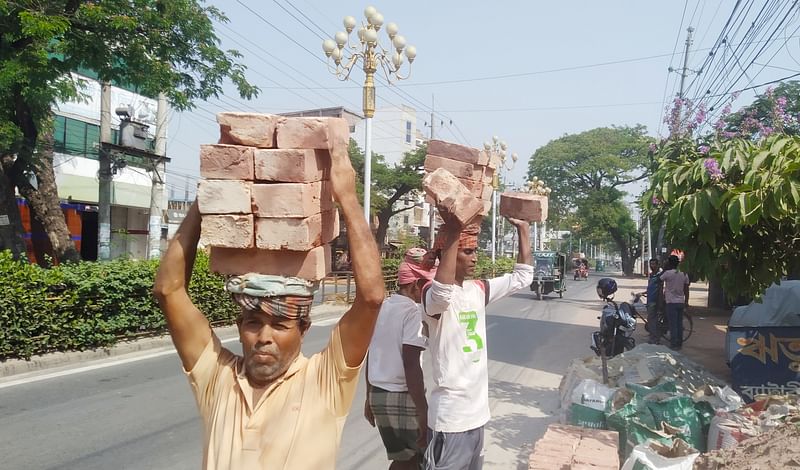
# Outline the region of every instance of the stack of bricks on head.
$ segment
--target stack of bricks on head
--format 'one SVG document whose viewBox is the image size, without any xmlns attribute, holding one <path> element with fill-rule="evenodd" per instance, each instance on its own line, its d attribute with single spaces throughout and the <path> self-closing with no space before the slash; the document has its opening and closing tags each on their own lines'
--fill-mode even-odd
<svg viewBox="0 0 800 470">
<path fill-rule="evenodd" d="M 248 113 L 219 113 L 217 118 L 221 131 L 220 143 L 201 146 L 200 165 L 202 179 L 198 187 L 198 207 L 202 217 L 201 244 L 211 248 L 211 271 L 228 275 L 255 273 L 299 277 L 313 282 L 322 279 L 329 273 L 331 265 L 330 242 L 339 234 L 339 216 L 333 201 L 330 185 L 330 148 L 343 148 L 345 153 L 349 139 L 349 129 L 346 120 L 338 118 L 293 117 Z"/>
<path fill-rule="evenodd" d="M 470 223 L 477 215 L 484 216 L 491 210 L 494 174 L 499 163 L 485 151 L 465 146 L 432 139 L 428 145 L 428 153 L 424 166 L 427 174 L 422 184 L 428 196 L 427 201 L 452 214 L 463 224 Z M 548 197 L 519 192 L 506 192 L 501 195 L 499 211 L 501 215 L 531 222 L 541 222 L 547 219 Z"/>
<path fill-rule="evenodd" d="M 458 219 L 462 225 L 468 224 L 478 216 L 487 215 L 491 207 L 492 185 L 496 162 L 491 160 L 486 152 L 474 148 L 432 139 L 428 144 L 427 154 L 424 165 L 426 175 L 423 181 L 423 186 L 427 194 L 427 202 L 434 204 L 441 210 L 448 212 Z"/>
</svg>

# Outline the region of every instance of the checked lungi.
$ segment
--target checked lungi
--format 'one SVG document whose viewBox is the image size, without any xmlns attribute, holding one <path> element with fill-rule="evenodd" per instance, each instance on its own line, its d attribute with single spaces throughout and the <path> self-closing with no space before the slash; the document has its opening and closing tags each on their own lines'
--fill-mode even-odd
<svg viewBox="0 0 800 470">
<path fill-rule="evenodd" d="M 418 425 L 416 417 L 416 406 L 408 392 L 392 392 L 371 385 L 369 395 L 369 403 L 378 429 L 387 452 L 388 459 L 403 461 L 410 459 L 422 453 L 416 443 L 418 435 Z"/>
</svg>

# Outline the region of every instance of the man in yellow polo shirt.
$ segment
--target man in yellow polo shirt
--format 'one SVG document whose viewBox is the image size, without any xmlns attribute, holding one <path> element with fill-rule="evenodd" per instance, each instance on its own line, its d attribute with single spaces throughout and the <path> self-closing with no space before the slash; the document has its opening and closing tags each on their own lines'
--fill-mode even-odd
<svg viewBox="0 0 800 470">
<path fill-rule="evenodd" d="M 192 302 L 187 291 L 200 233 L 200 216 L 195 203 L 190 210 L 163 257 L 156 279 L 154 292 L 166 317 L 172 338 L 193 389 L 204 426 L 204 469 L 333 469 L 344 423 L 356 390 L 358 374 L 368 348 L 379 309 L 384 298 L 384 287 L 378 251 L 356 196 L 354 171 L 348 158 L 346 144 L 331 147 L 331 187 L 346 224 L 351 260 L 357 288 L 354 303 L 332 331 L 329 345 L 321 352 L 306 359 L 300 352 L 302 340 L 309 327 L 313 286 L 302 279 L 272 276 L 248 275 L 232 278 L 226 286 L 243 309 L 238 321 L 243 358 L 222 347 L 205 317 Z"/>
</svg>

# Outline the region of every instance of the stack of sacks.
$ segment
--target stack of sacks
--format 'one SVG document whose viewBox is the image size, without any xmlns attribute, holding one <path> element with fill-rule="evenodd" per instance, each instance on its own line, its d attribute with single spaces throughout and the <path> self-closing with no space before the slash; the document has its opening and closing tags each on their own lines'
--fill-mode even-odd
<svg viewBox="0 0 800 470">
<path fill-rule="evenodd" d="M 330 272 L 331 252 L 329 244 L 339 233 L 339 217 L 331 195 L 329 143 L 346 147 L 349 139 L 349 129 L 345 120 L 337 118 L 289 118 L 273 115 L 246 113 L 221 113 L 216 116 L 221 128 L 220 143 L 201 146 L 201 181 L 198 188 L 198 205 L 202 218 L 201 243 L 211 247 L 211 269 L 217 273 L 235 275 L 254 273 L 296 277 L 317 282 Z"/>
<path fill-rule="evenodd" d="M 548 213 L 548 198 L 547 196 L 521 192 L 508 192 L 501 194 L 499 211 L 500 215 L 530 222 L 542 222 L 546 221 Z"/>
<path fill-rule="evenodd" d="M 426 172 L 431 173 L 438 169 L 446 170 L 456 177 L 466 189 L 482 203 L 481 215 L 487 215 L 491 207 L 491 199 L 493 190 L 492 183 L 497 164 L 485 151 L 439 140 L 431 140 L 428 144 L 426 159 L 424 165 Z M 436 204 L 434 198 L 429 196 L 427 202 Z"/>
</svg>

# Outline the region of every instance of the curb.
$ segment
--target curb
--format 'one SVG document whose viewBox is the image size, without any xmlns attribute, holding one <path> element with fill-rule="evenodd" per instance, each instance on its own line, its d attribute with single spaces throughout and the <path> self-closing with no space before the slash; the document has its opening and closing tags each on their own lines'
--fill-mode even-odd
<svg viewBox="0 0 800 470">
<path fill-rule="evenodd" d="M 104 359 L 148 351 L 173 349 L 172 339 L 167 333 L 163 335 L 128 341 L 123 341 L 110 347 L 81 351 L 57 352 L 34 356 L 30 360 L 12 359 L 0 363 L 0 378 L 5 378 L 17 375 L 79 363 Z M 312 325 L 316 322 L 337 318 L 346 312 L 349 306 L 338 304 L 320 304 L 313 307 L 311 313 Z M 215 334 L 222 340 L 238 335 L 236 325 L 229 325 L 213 328 Z"/>
</svg>

